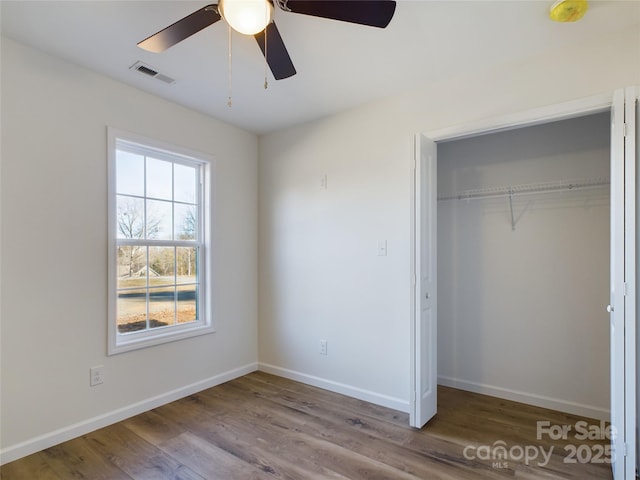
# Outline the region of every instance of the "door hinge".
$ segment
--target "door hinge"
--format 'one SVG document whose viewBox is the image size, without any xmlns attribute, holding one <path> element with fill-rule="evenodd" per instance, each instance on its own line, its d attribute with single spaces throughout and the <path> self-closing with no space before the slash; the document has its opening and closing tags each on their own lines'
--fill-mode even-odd
<svg viewBox="0 0 640 480">
<path fill-rule="evenodd" d="M 628 286 L 627 282 L 624 282 L 623 285 L 623 295 L 625 298 L 628 294 Z"/>
<path fill-rule="evenodd" d="M 627 137 L 627 124 L 626 122 L 622 124 L 622 133 L 623 137 Z"/>
</svg>

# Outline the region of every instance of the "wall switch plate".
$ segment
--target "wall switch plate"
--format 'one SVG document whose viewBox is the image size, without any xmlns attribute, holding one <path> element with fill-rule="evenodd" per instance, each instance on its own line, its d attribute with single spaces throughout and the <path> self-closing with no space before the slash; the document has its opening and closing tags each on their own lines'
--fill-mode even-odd
<svg viewBox="0 0 640 480">
<path fill-rule="evenodd" d="M 387 256 L 387 241 L 385 240 L 378 240 L 377 245 L 377 255 L 380 256 Z"/>
<path fill-rule="evenodd" d="M 325 340 L 320 340 L 319 345 L 319 353 L 322 355 L 327 355 L 327 341 Z"/>
<path fill-rule="evenodd" d="M 327 176 L 326 174 L 322 176 L 320 180 L 320 185 L 321 189 L 327 189 L 328 187 L 328 183 Z"/>
<path fill-rule="evenodd" d="M 101 365 L 99 366 L 91 367 L 90 370 L 90 386 L 95 386 L 103 383 L 104 381 L 104 375 L 103 368 L 105 368 Z"/>
</svg>

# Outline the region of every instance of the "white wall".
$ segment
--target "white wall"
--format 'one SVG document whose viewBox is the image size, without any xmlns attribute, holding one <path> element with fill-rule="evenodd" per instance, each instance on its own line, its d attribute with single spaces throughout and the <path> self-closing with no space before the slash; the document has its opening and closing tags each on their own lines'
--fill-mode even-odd
<svg viewBox="0 0 640 480">
<path fill-rule="evenodd" d="M 513 202 L 516 227 L 512 232 L 509 199 L 443 200 L 438 203 L 438 273 L 439 297 L 438 362 L 440 383 L 593 417 L 609 420 L 609 316 L 604 307 L 609 301 L 609 188 L 568 192 L 515 196 Z M 610 114 L 606 113 L 441 144 L 438 150 L 438 195 L 449 196 L 471 189 L 609 177 L 610 135 Z"/>
<path fill-rule="evenodd" d="M 401 347 L 409 345 L 407 318 L 409 311 L 407 282 L 409 253 L 406 231 L 409 216 L 407 161 L 396 162 L 397 139 L 379 130 L 378 118 L 358 118 L 356 125 L 348 115 L 289 130 L 285 134 L 267 136 L 261 144 L 260 192 L 260 359 L 264 364 L 328 380 L 338 389 L 348 384 L 347 392 L 403 409 L 406 391 L 404 370 L 408 365 L 408 351 Z M 377 240 L 387 240 L 388 256 L 377 256 Z M 319 339 L 328 340 L 328 356 L 318 355 Z M 327 174 L 327 189 L 321 188 L 321 178 Z"/>
<path fill-rule="evenodd" d="M 559 46 L 554 52 L 432 85 L 327 118 L 260 137 L 259 157 L 259 357 L 262 368 L 403 409 L 409 407 L 410 224 L 411 166 L 413 134 L 529 110 L 606 92 L 622 86 L 640 83 L 640 47 L 638 27 L 579 45 Z M 376 257 L 376 240 L 388 240 L 388 257 Z M 328 356 L 318 355 L 318 339 L 329 340 Z M 328 174 L 328 190 L 320 189 L 320 176 Z"/>
<path fill-rule="evenodd" d="M 2 375 L 1 418 L 3 462 L 95 427 L 257 367 L 257 140 L 256 136 L 3 38 L 2 43 L 2 199 L 2 340 L 1 347 Z M 106 357 L 107 337 L 107 164 L 106 129 L 107 125 L 215 156 L 216 160 L 214 247 L 216 286 L 216 333 L 110 357 Z M 105 384 L 89 388 L 89 367 L 104 364 Z"/>
</svg>

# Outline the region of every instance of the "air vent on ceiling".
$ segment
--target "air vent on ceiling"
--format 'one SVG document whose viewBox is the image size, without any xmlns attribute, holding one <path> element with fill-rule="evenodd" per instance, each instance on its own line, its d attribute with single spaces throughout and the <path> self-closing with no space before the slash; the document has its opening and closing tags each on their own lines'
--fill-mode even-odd
<svg viewBox="0 0 640 480">
<path fill-rule="evenodd" d="M 170 85 L 175 83 L 176 80 L 166 75 L 160 73 L 148 65 L 140 61 L 138 61 L 130 67 L 130 70 L 134 70 L 144 75 L 154 78 L 163 82 Z"/>
</svg>

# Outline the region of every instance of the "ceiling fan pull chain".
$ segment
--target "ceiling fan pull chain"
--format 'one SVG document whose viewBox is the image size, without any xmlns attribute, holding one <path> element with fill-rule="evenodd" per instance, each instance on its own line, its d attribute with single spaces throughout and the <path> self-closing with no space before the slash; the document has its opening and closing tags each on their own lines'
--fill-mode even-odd
<svg viewBox="0 0 640 480">
<path fill-rule="evenodd" d="M 264 90 L 268 89 L 268 70 L 267 72 L 268 64 L 268 39 L 267 41 L 268 36 L 267 34 L 269 25 L 268 24 L 266 28 L 265 26 L 264 35 L 265 33 L 264 41 L 265 45 L 264 50 L 264 57 L 265 61 L 264 66 Z"/>
<path fill-rule="evenodd" d="M 228 26 L 228 103 L 227 101 L 228 107 L 232 107 L 232 31 L 231 26 Z"/>
</svg>

